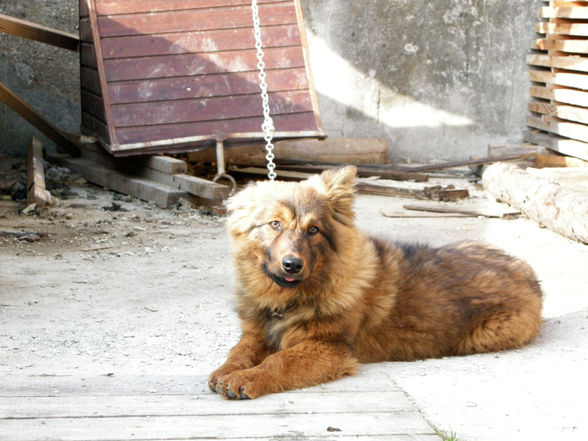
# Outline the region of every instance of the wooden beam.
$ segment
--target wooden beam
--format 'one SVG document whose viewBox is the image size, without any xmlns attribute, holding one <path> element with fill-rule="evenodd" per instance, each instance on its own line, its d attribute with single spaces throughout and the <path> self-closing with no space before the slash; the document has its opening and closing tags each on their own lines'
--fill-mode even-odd
<svg viewBox="0 0 588 441">
<path fill-rule="evenodd" d="M 524 140 L 547 148 L 554 151 L 579 158 L 584 160 L 588 160 L 588 143 L 583 142 L 570 139 L 563 138 L 553 134 L 547 133 L 540 131 L 534 130 L 525 132 L 524 136 Z"/>
<path fill-rule="evenodd" d="M 42 144 L 38 139 L 33 137 L 32 141 L 27 152 L 27 204 L 36 204 L 36 208 L 43 208 L 48 205 L 53 205 L 56 203 L 56 199 L 46 190 L 45 183 L 43 156 L 43 148 Z"/>
<path fill-rule="evenodd" d="M 2 14 L 0 14 L 0 32 L 3 32 L 20 37 L 26 38 L 74 51 L 79 52 L 79 38 L 77 35 L 57 30 L 27 21 Z"/>
<path fill-rule="evenodd" d="M 556 85 L 568 87 L 585 90 L 588 90 L 588 75 L 579 73 L 565 72 L 554 72 L 542 70 L 538 70 L 530 69 L 529 74 L 530 80 L 534 82 L 544 83 L 550 85 Z"/>
<path fill-rule="evenodd" d="M 0 102 L 3 102 L 31 124 L 38 129 L 50 139 L 66 151 L 72 156 L 79 156 L 80 152 L 78 142 L 78 137 L 67 133 L 61 130 L 49 122 L 0 81 Z"/>
<path fill-rule="evenodd" d="M 588 7 L 577 7 L 542 7 L 539 9 L 538 16 L 540 18 L 555 18 L 578 19 L 588 19 Z"/>
<path fill-rule="evenodd" d="M 570 53 L 577 53 L 588 54 L 588 40 L 582 39 L 560 39 L 544 38 L 535 40 L 532 48 L 538 50 L 552 50 Z"/>
<path fill-rule="evenodd" d="M 547 116 L 543 117 L 527 117 L 527 125 L 531 127 L 546 131 L 569 138 L 588 143 L 588 127 L 582 124 L 573 123 L 559 120 L 552 117 Z"/>
<path fill-rule="evenodd" d="M 325 161 L 337 163 L 350 163 L 358 165 L 367 164 L 385 164 L 387 155 L 386 141 L 382 139 L 354 138 L 328 138 L 323 140 L 315 139 L 283 140 L 275 143 L 274 154 L 277 160 L 292 160 Z M 263 144 L 225 146 L 225 158 L 228 163 L 260 165 L 265 162 L 266 153 Z M 216 162 L 215 150 L 208 149 L 186 154 L 190 162 Z"/>
<path fill-rule="evenodd" d="M 146 179 L 138 177 L 129 176 L 117 171 L 100 166 L 86 159 L 78 158 L 70 158 L 63 155 L 54 155 L 49 157 L 50 161 L 66 167 L 80 174 L 88 181 L 101 186 L 124 194 L 128 194 L 146 201 L 152 201 L 162 208 L 166 208 L 177 202 L 179 198 L 185 196 L 185 193 L 175 188 L 156 182 Z"/>
<path fill-rule="evenodd" d="M 528 65 L 547 67 L 567 69 L 584 72 L 588 72 L 588 58 L 575 55 L 565 56 L 556 56 L 546 55 L 532 54 L 527 56 L 527 61 Z"/>
<path fill-rule="evenodd" d="M 529 111 L 555 117 L 562 119 L 581 123 L 588 124 L 588 109 L 580 107 L 566 105 L 562 105 L 555 103 L 549 103 L 541 101 L 531 101 L 528 106 Z"/>
<path fill-rule="evenodd" d="M 559 34 L 581 36 L 588 36 L 588 23 L 551 23 L 544 22 L 540 23 L 536 23 L 535 28 L 535 32 L 542 34 Z"/>
</svg>

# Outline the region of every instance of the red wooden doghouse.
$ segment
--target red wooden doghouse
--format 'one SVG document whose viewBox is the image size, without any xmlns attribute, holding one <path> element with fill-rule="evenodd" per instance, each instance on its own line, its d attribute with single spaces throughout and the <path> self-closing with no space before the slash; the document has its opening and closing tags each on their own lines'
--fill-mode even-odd
<svg viewBox="0 0 588 441">
<path fill-rule="evenodd" d="M 98 138 L 103 147 L 116 156 L 196 150 L 219 142 L 236 142 L 262 138 L 261 125 L 263 121 L 250 0 L 80 0 L 82 131 Z M 315 93 L 310 72 L 302 15 L 298 0 L 258 0 L 268 82 L 271 115 L 274 121 L 276 138 L 310 137 L 324 137 Z"/>
</svg>

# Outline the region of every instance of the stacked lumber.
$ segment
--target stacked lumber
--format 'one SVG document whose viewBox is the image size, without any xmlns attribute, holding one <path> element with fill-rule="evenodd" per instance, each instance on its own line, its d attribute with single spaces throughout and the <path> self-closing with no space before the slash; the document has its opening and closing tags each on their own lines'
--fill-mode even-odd
<svg viewBox="0 0 588 441">
<path fill-rule="evenodd" d="M 528 117 L 527 124 L 534 130 L 526 134 L 525 141 L 540 145 L 561 153 L 583 159 L 588 159 L 588 1 L 574 1 L 552 0 L 539 9 L 538 16 L 542 21 L 536 24 L 535 31 L 541 36 L 533 44 L 533 52 L 528 57 L 527 62 L 530 66 L 529 75 L 533 84 L 530 89 L 532 99 L 528 106 L 533 115 Z"/>
</svg>

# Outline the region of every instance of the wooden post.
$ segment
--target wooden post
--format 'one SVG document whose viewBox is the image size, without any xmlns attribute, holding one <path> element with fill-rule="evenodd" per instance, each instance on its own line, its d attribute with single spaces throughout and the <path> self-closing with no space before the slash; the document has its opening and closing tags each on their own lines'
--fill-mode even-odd
<svg viewBox="0 0 588 441">
<path fill-rule="evenodd" d="M 45 182 L 43 158 L 43 152 L 42 143 L 38 139 L 33 137 L 27 152 L 27 202 L 29 205 L 34 203 L 39 208 L 43 208 L 48 205 L 54 205 L 56 200 L 45 187 Z"/>
</svg>

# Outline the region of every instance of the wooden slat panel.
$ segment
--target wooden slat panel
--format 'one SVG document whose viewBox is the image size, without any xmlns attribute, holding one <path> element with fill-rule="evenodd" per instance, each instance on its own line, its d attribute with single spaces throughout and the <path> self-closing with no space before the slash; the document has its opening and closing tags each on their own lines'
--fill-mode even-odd
<svg viewBox="0 0 588 441">
<path fill-rule="evenodd" d="M 251 95 L 220 97 L 175 101 L 159 103 L 148 103 L 113 105 L 112 109 L 114 121 L 117 127 L 122 127 L 190 122 L 209 120 L 243 118 L 259 115 L 260 111 L 261 101 L 258 94 Z M 312 106 L 309 95 L 306 91 L 290 91 L 290 92 L 269 93 L 270 113 L 274 115 L 312 111 Z"/>
<path fill-rule="evenodd" d="M 570 104 L 584 107 L 588 107 L 588 92 L 578 90 L 561 88 L 553 89 L 542 87 L 534 86 L 530 88 L 530 93 L 533 97 L 556 101 L 562 103 Z"/>
<path fill-rule="evenodd" d="M 551 83 L 555 85 L 564 86 L 579 89 L 588 90 L 588 76 L 583 74 L 563 72 L 559 72 L 553 73 L 549 71 L 541 70 L 530 70 L 529 73 L 531 81 L 546 83 Z"/>
<path fill-rule="evenodd" d="M 105 60 L 106 77 L 108 82 L 130 80 L 199 75 L 218 73 L 256 71 L 257 60 L 255 50 L 246 50 L 207 54 L 190 54 L 130 59 L 110 60 Z M 301 47 L 289 47 L 287 48 L 269 48 L 265 52 L 266 69 L 296 68 L 305 66 Z"/>
<path fill-rule="evenodd" d="M 217 137 L 221 139 L 228 138 L 232 135 L 247 133 L 261 133 L 262 116 L 229 120 L 221 120 L 169 125 L 163 125 L 116 129 L 121 144 L 147 143 L 157 140 L 166 140 L 187 138 L 195 136 L 208 136 L 211 140 Z M 310 112 L 287 115 L 277 115 L 272 118 L 277 132 L 287 132 L 318 131 L 314 114 Z"/>
<path fill-rule="evenodd" d="M 210 75 L 164 79 L 157 79 L 140 81 L 111 83 L 109 89 L 112 104 L 132 103 L 154 101 L 188 99 L 219 96 L 250 94 L 259 92 L 257 72 L 245 72 L 214 75 Z M 304 68 L 268 71 L 267 82 L 269 91 L 299 90 L 308 88 L 307 76 Z"/>
<path fill-rule="evenodd" d="M 239 28 L 237 29 L 227 29 L 157 35 L 143 35 L 139 36 L 106 38 L 102 40 L 103 55 L 105 59 L 191 53 L 198 52 L 214 52 L 232 50 L 249 49 L 255 46 L 252 28 Z M 274 47 L 295 46 L 300 44 L 300 37 L 297 24 L 271 27 L 262 29 L 262 40 L 265 48 Z"/>
<path fill-rule="evenodd" d="M 196 2 L 188 2 L 185 0 L 127 0 L 123 1 L 117 0 L 97 0 L 96 8 L 98 15 L 112 15 L 132 13 L 168 11 L 176 10 L 219 7 L 236 6 L 251 6 L 251 0 L 199 0 Z M 286 2 L 291 0 L 258 0 L 258 4 Z"/>
<path fill-rule="evenodd" d="M 539 101 L 531 101 L 528 107 L 531 112 L 533 112 L 556 117 L 565 120 L 588 124 L 588 109 L 579 107 L 555 104 Z"/>
<path fill-rule="evenodd" d="M 535 66 L 553 67 L 585 72 L 588 72 L 588 57 L 574 56 L 555 56 L 532 54 L 527 57 L 528 64 Z"/>
<path fill-rule="evenodd" d="M 122 15 L 114 17 L 99 17 L 98 21 L 101 37 L 167 33 L 210 30 L 215 29 L 225 29 L 245 27 L 250 28 L 252 24 L 251 11 L 249 7 L 240 7 L 221 9 L 176 11 L 140 14 Z M 263 17 L 263 26 L 270 26 L 292 24 L 297 24 L 295 7 L 290 3 L 264 5 L 259 8 L 260 17 Z"/>
</svg>

